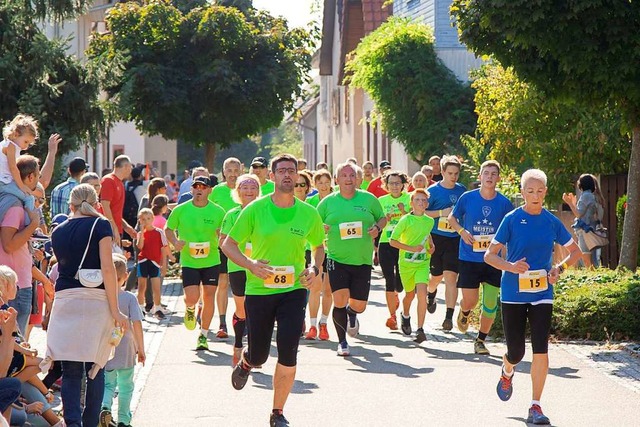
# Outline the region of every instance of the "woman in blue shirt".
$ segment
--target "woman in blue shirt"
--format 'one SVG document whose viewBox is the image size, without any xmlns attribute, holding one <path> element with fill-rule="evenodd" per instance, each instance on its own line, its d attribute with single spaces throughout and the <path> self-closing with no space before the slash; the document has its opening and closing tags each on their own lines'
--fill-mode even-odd
<svg viewBox="0 0 640 427">
<path fill-rule="evenodd" d="M 531 169 L 522 174 L 521 190 L 525 203 L 505 216 L 484 257 L 485 262 L 503 271 L 501 284 L 502 320 L 508 351 L 503 357 L 502 373 L 497 388 L 498 395 L 503 402 L 511 398 L 514 367 L 522 360 L 525 350 L 525 334 L 527 319 L 531 330 L 531 340 L 533 351 L 533 361 L 531 366 L 532 400 L 527 422 L 537 424 L 549 424 L 549 419 L 541 412 L 540 401 L 548 370 L 548 341 L 553 305 L 553 285 L 567 266 L 575 264 L 581 257 L 580 249 L 560 220 L 542 207 L 547 190 L 547 178 L 543 171 Z M 569 249 L 570 255 L 556 266 L 550 265 L 555 242 Z M 499 253 L 506 246 L 507 259 L 500 258 Z"/>
</svg>

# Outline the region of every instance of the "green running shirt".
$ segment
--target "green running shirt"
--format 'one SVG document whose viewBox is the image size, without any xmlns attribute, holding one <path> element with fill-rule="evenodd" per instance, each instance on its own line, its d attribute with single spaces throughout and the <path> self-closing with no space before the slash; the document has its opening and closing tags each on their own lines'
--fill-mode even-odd
<svg viewBox="0 0 640 427">
<path fill-rule="evenodd" d="M 427 251 L 429 243 L 428 237 L 435 223 L 434 219 L 426 215 L 417 216 L 412 214 L 408 214 L 400 218 L 392 233 L 391 238 L 401 243 L 412 246 L 419 245 L 424 245 L 425 251 L 418 253 L 410 252 L 400 249 L 399 254 L 399 265 L 415 266 L 423 264 L 427 266 L 430 259 L 430 255 Z"/>
<path fill-rule="evenodd" d="M 225 212 L 227 212 L 235 207 L 241 206 L 240 204 L 235 202 L 232 197 L 231 193 L 232 189 L 227 186 L 226 181 L 215 186 L 212 190 L 209 196 L 209 200 L 223 208 Z"/>
<path fill-rule="evenodd" d="M 385 215 L 390 215 L 391 217 L 382 232 L 380 239 L 380 243 L 388 243 L 392 233 L 399 220 L 403 216 L 398 206 L 399 204 L 403 203 L 405 212 L 409 212 L 411 209 L 410 202 L 411 198 L 409 193 L 403 192 L 398 198 L 394 198 L 391 194 L 387 194 L 379 198 L 380 204 L 381 204 Z"/>
</svg>

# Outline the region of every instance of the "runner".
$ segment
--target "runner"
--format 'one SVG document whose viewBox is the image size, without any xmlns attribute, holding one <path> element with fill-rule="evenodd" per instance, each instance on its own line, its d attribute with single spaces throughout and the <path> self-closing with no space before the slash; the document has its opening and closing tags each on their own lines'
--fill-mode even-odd
<svg viewBox="0 0 640 427">
<path fill-rule="evenodd" d="M 466 192 L 460 198 L 448 218 L 450 225 L 461 237 L 459 244 L 459 266 L 460 270 L 457 285 L 463 291 L 457 322 L 458 329 L 463 333 L 467 331 L 470 312 L 475 308 L 478 302 L 480 284 L 483 284 L 482 299 L 482 308 L 479 333 L 474 343 L 474 353 L 488 355 L 489 351 L 484 342 L 494 321 L 497 311 L 501 275 L 500 271 L 484 262 L 484 254 L 494 236 L 497 229 L 506 214 L 513 210 L 513 206 L 509 200 L 495 189 L 500 179 L 501 164 L 494 160 L 488 160 L 481 165 L 479 176 L 480 188 Z"/>
<path fill-rule="evenodd" d="M 337 353 L 340 356 L 349 356 L 350 352 L 346 337 L 347 332 L 352 338 L 358 334 L 359 324 L 356 316 L 366 309 L 370 288 L 372 255 L 374 247 L 374 241 L 386 224 L 386 219 L 379 201 L 370 193 L 357 189 L 357 178 L 359 167 L 349 163 L 344 163 L 337 166 L 336 175 L 339 191 L 325 198 L 318 206 L 318 211 L 327 231 L 327 245 L 328 249 L 327 270 L 334 300 L 333 319 L 339 342 Z"/>
<path fill-rule="evenodd" d="M 273 181 L 269 180 L 268 177 L 269 173 L 268 168 L 268 163 L 264 157 L 256 157 L 252 160 L 251 165 L 250 172 L 255 175 L 259 178 L 261 195 L 264 196 L 273 193 L 274 189 L 274 185 Z"/>
<path fill-rule="evenodd" d="M 229 281 L 236 309 L 232 321 L 235 336 L 235 340 L 233 352 L 232 366 L 235 366 L 239 361 L 242 350 L 242 341 L 244 334 L 246 323 L 246 317 L 244 305 L 245 296 L 246 274 L 246 270 L 231 261 L 228 261 Z M 220 241 L 224 241 L 227 235 L 232 228 L 241 212 L 241 210 L 258 197 L 260 193 L 260 186 L 259 177 L 252 175 L 246 174 L 241 176 L 237 179 L 236 188 L 232 194 L 235 200 L 241 203 L 241 206 L 231 209 L 225 216 L 221 230 Z M 252 249 L 251 242 L 241 242 L 238 247 L 245 255 L 250 257 Z"/>
<path fill-rule="evenodd" d="M 374 178 L 373 175 L 374 170 L 374 166 L 372 162 L 371 161 L 367 161 L 365 162 L 364 162 L 362 167 L 363 175 L 363 181 L 361 185 L 360 184 L 360 189 L 364 190 L 366 191 L 369 185 Z"/>
<path fill-rule="evenodd" d="M 309 289 L 310 291 L 308 301 L 310 324 L 309 330 L 305 336 L 305 339 L 313 339 L 328 340 L 329 334 L 327 324 L 333 302 L 331 289 L 327 272 L 326 258 L 323 264 L 323 272 L 317 280 Z M 316 172 L 313 177 L 315 187 L 317 188 L 318 193 L 308 198 L 306 202 L 317 208 L 318 204 L 333 192 L 331 174 L 328 170 L 324 169 Z M 321 301 L 322 303 L 322 311 L 319 325 L 317 322 L 317 316 L 320 309 Z"/>
<path fill-rule="evenodd" d="M 180 253 L 180 257 L 186 309 L 184 319 L 184 323 L 187 329 L 192 330 L 196 329 L 196 318 L 195 307 L 202 296 L 201 328 L 197 344 L 197 350 L 208 350 L 207 337 L 209 329 L 215 310 L 215 296 L 218 284 L 220 260 L 218 249 L 218 235 L 225 213 L 221 207 L 209 201 L 208 197 L 211 191 L 211 184 L 208 177 L 198 176 L 192 180 L 191 188 L 193 199 L 176 206 L 168 218 L 165 231 L 168 240 Z"/>
<path fill-rule="evenodd" d="M 429 166 L 431 166 L 433 174 L 431 178 L 434 182 L 438 182 L 443 180 L 443 176 L 441 172 L 441 171 L 445 168 L 441 167 L 442 163 L 441 159 L 439 156 L 435 155 L 431 157 L 430 157 L 428 162 Z"/>
<path fill-rule="evenodd" d="M 428 180 L 426 176 L 421 172 L 419 171 L 414 174 L 411 180 L 411 183 L 412 191 L 416 189 L 426 189 L 428 185 Z"/>
<path fill-rule="evenodd" d="M 531 332 L 531 340 L 533 351 L 533 360 L 531 365 L 532 399 L 528 414 L 527 423 L 550 424 L 549 418 L 543 414 L 540 401 L 548 371 L 548 342 L 553 306 L 553 285 L 568 265 L 574 265 L 581 257 L 580 249 L 560 220 L 544 208 L 543 204 L 547 189 L 547 178 L 543 171 L 531 168 L 521 176 L 521 189 L 525 204 L 507 215 L 502 222 L 484 257 L 486 263 L 504 272 L 501 281 L 502 320 L 507 347 L 507 352 L 503 357 L 502 373 L 497 387 L 497 394 L 502 401 L 510 400 L 513 390 L 513 378 L 516 364 L 522 360 L 525 352 L 525 339 L 527 319 Z M 550 265 L 555 242 L 569 250 L 570 255 L 556 266 Z M 498 253 L 506 247 L 506 259 L 501 258 Z"/>
<path fill-rule="evenodd" d="M 237 158 L 229 157 L 223 163 L 223 176 L 225 181 L 215 186 L 212 190 L 209 196 L 209 200 L 223 208 L 225 213 L 236 207 L 240 206 L 233 198 L 231 193 L 236 187 L 236 183 L 238 176 L 242 174 L 242 164 Z M 220 327 L 216 334 L 216 338 L 223 339 L 228 338 L 228 334 L 226 320 L 226 313 L 228 302 L 228 283 L 227 258 L 221 250 L 219 250 L 220 261 L 218 285 L 218 290 L 216 299 L 220 320 Z"/>
<path fill-rule="evenodd" d="M 418 327 L 416 337 L 416 342 L 420 343 L 426 340 L 426 335 L 424 331 L 424 324 L 427 308 L 427 285 L 429 277 L 428 269 L 430 256 L 434 251 L 434 245 L 430 234 L 435 222 L 431 217 L 424 214 L 429 204 L 429 193 L 420 187 L 411 194 L 411 212 L 401 218 L 391 234 L 390 245 L 394 248 L 399 249 L 399 268 L 405 292 L 401 322 L 402 332 L 406 335 L 411 335 L 410 308 L 417 289 L 418 293 Z"/>
<path fill-rule="evenodd" d="M 384 173 L 392 169 L 390 162 L 386 160 L 384 160 L 379 163 L 379 176 L 373 179 L 367 188 L 367 190 L 374 195 L 379 198 L 389 193 L 384 188 L 383 186 L 384 182 Z"/>
<path fill-rule="evenodd" d="M 282 154 L 273 159 L 271 165 L 271 177 L 276 186 L 273 195 L 258 199 L 244 208 L 223 244 L 223 248 L 229 259 L 248 271 L 245 302 L 248 331 L 248 347 L 242 352 L 241 359 L 234 369 L 232 375 L 232 386 L 239 391 L 245 386 L 252 368 L 263 364 L 269 356 L 274 323 L 278 323 L 276 342 L 278 353 L 278 361 L 273 378 L 274 397 L 270 425 L 279 427 L 290 425 L 283 414 L 283 409 L 295 380 L 299 338 L 302 332 L 306 291 L 320 270 L 324 256 L 323 240 L 324 232 L 321 219 L 314 208 L 294 198 L 294 187 L 297 177 L 297 161 L 293 156 Z M 307 241 L 313 246 L 314 263 L 313 267 L 305 268 L 304 247 Z M 252 241 L 252 258 L 247 258 L 241 251 L 237 242 Z"/>
<path fill-rule="evenodd" d="M 443 331 L 450 331 L 454 325 L 452 319 L 458 295 L 457 287 L 459 241 L 460 237 L 451 227 L 447 219 L 459 197 L 466 191 L 465 187 L 457 182 L 461 166 L 459 160 L 454 156 L 444 156 L 442 162 L 443 180 L 429 187 L 430 203 L 427 214 L 436 220 L 432 233 L 434 244 L 436 249 L 431 258 L 430 267 L 431 278 L 429 282 L 428 307 L 429 313 L 434 313 L 436 309 L 435 297 L 438 285 L 444 277 L 446 289 L 445 291 L 446 315 L 442 325 Z"/>
<path fill-rule="evenodd" d="M 409 179 L 404 173 L 397 171 L 390 171 L 384 174 L 384 190 L 390 193 L 379 198 L 381 204 L 387 219 L 387 223 L 379 239 L 378 254 L 380 265 L 385 279 L 386 301 L 390 316 L 386 322 L 386 326 L 392 330 L 398 330 L 396 312 L 399 307 L 398 293 L 402 292 L 403 286 L 399 271 L 399 249 L 392 247 L 389 243 L 392 232 L 402 216 L 408 212 L 411 200 L 410 195 L 404 191 Z"/>
</svg>

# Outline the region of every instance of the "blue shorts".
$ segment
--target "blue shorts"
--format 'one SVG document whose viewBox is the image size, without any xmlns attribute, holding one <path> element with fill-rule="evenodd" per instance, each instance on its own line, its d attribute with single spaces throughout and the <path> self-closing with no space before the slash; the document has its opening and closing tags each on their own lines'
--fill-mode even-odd
<svg viewBox="0 0 640 427">
<path fill-rule="evenodd" d="M 157 278 L 161 276 L 161 271 L 159 267 L 149 260 L 145 260 L 141 262 L 138 262 L 137 271 L 137 278 Z"/>
</svg>

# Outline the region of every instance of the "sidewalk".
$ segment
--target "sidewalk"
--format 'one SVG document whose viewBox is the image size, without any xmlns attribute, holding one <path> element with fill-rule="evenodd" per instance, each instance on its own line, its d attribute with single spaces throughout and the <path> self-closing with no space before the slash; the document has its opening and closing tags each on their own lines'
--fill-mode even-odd
<svg viewBox="0 0 640 427">
<path fill-rule="evenodd" d="M 296 381 L 284 412 L 293 426 L 394 425 L 417 426 L 522 425 L 525 421 L 531 393 L 529 372 L 531 357 L 530 346 L 514 380 L 514 394 L 510 402 L 500 402 L 495 393 L 504 347 L 503 343 L 490 343 L 491 357 L 473 355 L 473 334 L 445 333 L 440 328 L 445 310 L 441 299 L 436 313 L 427 317 L 427 341 L 419 346 L 399 331 L 390 331 L 383 325 L 388 314 L 384 302 L 384 285 L 380 279 L 374 279 L 368 310 L 360 316 L 361 334 L 350 342 L 352 357 L 342 358 L 335 356 L 336 345 L 333 325 L 328 326 L 332 339 L 328 342 L 301 340 Z M 183 305 L 181 298 L 171 297 L 178 300 L 178 313 L 164 322 L 167 326 L 155 333 L 163 339 L 157 350 L 149 349 L 147 367 L 136 377 L 136 388 L 140 396 L 132 424 L 137 427 L 152 426 L 254 426 L 267 425 L 272 403 L 272 377 L 276 359 L 271 357 L 262 369 L 253 373 L 244 390 L 236 391 L 230 385 L 232 340 L 220 341 L 210 334 L 210 352 L 194 352 L 198 331 L 187 331 L 182 325 Z M 542 405 L 554 425 L 571 426 L 610 425 L 623 426 L 640 426 L 640 359 L 627 350 L 572 343 L 550 345 L 550 369 Z M 230 322 L 234 304 L 230 302 L 227 318 Z M 218 325 L 217 313 L 212 326 Z M 271 354 L 275 357 L 276 349 L 272 346 Z M 442 297 L 445 290 L 441 288 L 438 295 Z"/>
</svg>

